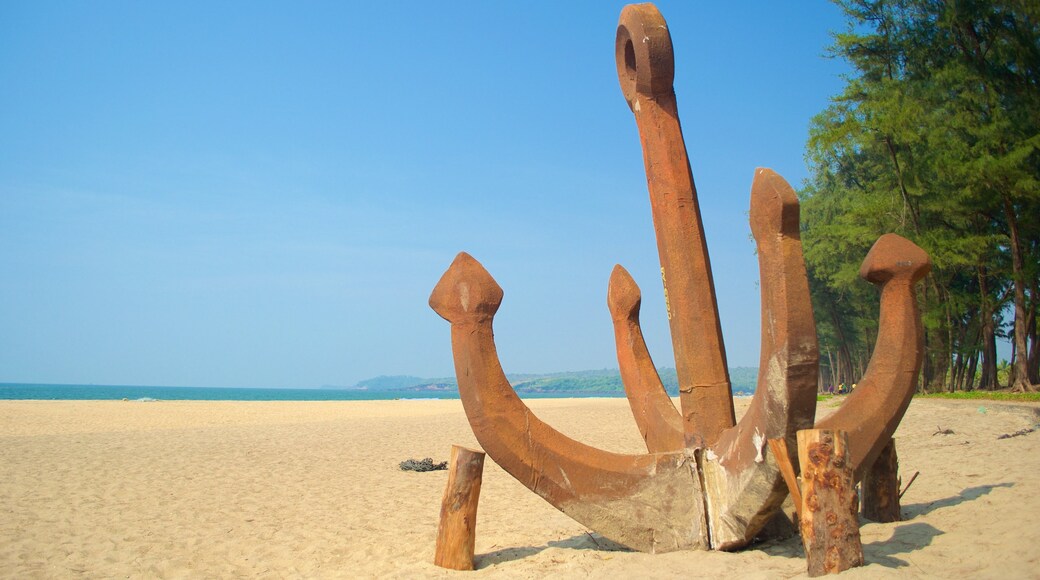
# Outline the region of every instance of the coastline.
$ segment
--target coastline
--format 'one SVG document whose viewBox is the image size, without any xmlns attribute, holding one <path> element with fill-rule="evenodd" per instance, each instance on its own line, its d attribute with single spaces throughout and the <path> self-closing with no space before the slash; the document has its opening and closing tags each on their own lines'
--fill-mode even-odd
<svg viewBox="0 0 1040 580">
<path fill-rule="evenodd" d="M 422 388 L 389 389 L 271 388 L 239 387 L 188 387 L 164 386 L 107 385 L 0 383 L 0 400 L 33 400 L 56 401 L 68 400 L 99 401 L 107 400 L 152 401 L 354 401 L 377 400 L 428 400 L 459 399 L 457 388 L 444 389 Z M 518 391 L 519 396 L 526 399 L 583 398 L 625 398 L 624 390 L 620 388 L 611 391 L 575 390 Z"/>
<path fill-rule="evenodd" d="M 0 447 L 5 467 L 0 474 L 0 495 L 8 512 L 0 523 L 0 568 L 7 577 L 127 576 L 170 577 L 454 577 L 431 563 L 445 472 L 401 472 L 397 463 L 409 458 L 446 460 L 451 443 L 478 448 L 458 399 L 422 400 L 249 402 L 227 401 L 0 401 Z M 906 521 L 890 524 L 864 523 L 862 531 L 867 566 L 847 572 L 855 577 L 1037 577 L 1040 534 L 1040 432 L 1002 440 L 996 437 L 1037 425 L 1040 405 L 915 399 L 895 436 L 904 483 L 916 470 L 922 473 L 903 499 Z M 684 552 L 655 556 L 618 550 L 544 502 L 490 462 L 486 462 L 477 525 L 477 574 L 499 577 L 675 577 L 804 577 L 805 565 L 798 538 L 760 545 L 736 554 Z M 572 438 L 612 451 L 640 454 L 644 449 L 624 398 L 525 399 L 538 416 Z M 829 411 L 830 401 L 819 402 L 818 417 Z M 949 435 L 934 434 L 938 427 L 954 431 Z M 746 399 L 738 401 L 738 415 L 746 408 Z"/>
</svg>

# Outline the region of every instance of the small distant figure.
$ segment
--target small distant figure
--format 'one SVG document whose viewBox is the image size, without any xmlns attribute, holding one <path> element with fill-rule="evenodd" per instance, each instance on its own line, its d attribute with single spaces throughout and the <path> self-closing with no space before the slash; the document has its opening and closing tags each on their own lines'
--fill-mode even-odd
<svg viewBox="0 0 1040 580">
<path fill-rule="evenodd" d="M 846 393 L 846 387 L 843 382 L 839 384 L 837 388 L 837 394 L 842 395 Z"/>
</svg>

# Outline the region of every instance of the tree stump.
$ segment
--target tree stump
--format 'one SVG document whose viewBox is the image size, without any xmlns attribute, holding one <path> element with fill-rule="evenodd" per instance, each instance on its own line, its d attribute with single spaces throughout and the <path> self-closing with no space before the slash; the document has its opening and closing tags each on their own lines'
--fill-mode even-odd
<svg viewBox="0 0 1040 580">
<path fill-rule="evenodd" d="M 800 511 L 800 529 L 807 557 L 808 575 L 812 577 L 841 571 L 862 565 L 864 561 L 857 517 L 858 505 L 852 466 L 849 459 L 848 437 L 845 431 L 806 429 L 797 433 L 799 457 L 802 476 L 802 507 Z"/>
<path fill-rule="evenodd" d="M 890 439 L 872 466 L 866 471 L 862 484 L 862 513 L 864 517 L 873 521 L 886 523 L 901 521 L 901 509 L 899 499 L 899 493 L 898 462 L 894 439 Z"/>
<path fill-rule="evenodd" d="M 442 501 L 434 561 L 435 566 L 458 570 L 473 570 L 473 564 L 476 518 L 485 453 L 453 445 L 450 453 L 448 481 Z"/>
</svg>

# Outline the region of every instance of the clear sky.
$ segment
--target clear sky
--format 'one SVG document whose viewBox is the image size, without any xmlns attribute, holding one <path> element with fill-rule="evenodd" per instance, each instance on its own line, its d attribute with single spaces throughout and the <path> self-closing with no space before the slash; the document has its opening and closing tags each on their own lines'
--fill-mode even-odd
<svg viewBox="0 0 1040 580">
<path fill-rule="evenodd" d="M 495 325 L 499 352 L 507 372 L 542 372 L 617 367 L 605 287 L 614 263 L 626 266 L 643 289 L 643 329 L 658 366 L 673 366 L 642 160 L 635 123 L 618 87 L 614 58 L 615 28 L 623 2 L 40 2 L 0 3 L 0 381 L 207 386 L 310 387 L 394 374 L 440 377 L 453 375 L 448 325 L 426 306 L 429 292 L 457 252 L 465 250 L 481 261 L 506 291 Z M 838 8 L 823 0 L 658 3 L 672 33 L 676 64 L 675 90 L 704 218 L 730 366 L 757 366 L 759 345 L 758 269 L 747 223 L 749 190 L 755 166 L 772 167 L 798 188 L 807 173 L 803 155 L 809 121 L 841 88 L 844 63 L 823 57 L 832 31 L 844 28 Z"/>
</svg>

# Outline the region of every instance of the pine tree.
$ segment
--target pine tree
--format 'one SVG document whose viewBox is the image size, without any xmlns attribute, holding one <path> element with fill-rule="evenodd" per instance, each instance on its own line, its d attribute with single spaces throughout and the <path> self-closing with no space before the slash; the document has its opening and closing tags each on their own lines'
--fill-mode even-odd
<svg viewBox="0 0 1040 580">
<path fill-rule="evenodd" d="M 996 387 L 996 338 L 1002 333 L 1006 301 L 1013 305 L 1012 387 L 1018 390 L 1035 390 L 1037 358 L 1036 302 L 1040 272 L 1040 168 L 1040 6 L 1022 1 L 838 0 L 848 20 L 848 29 L 836 35 L 831 54 L 847 60 L 855 71 L 833 103 L 813 120 L 807 154 L 812 174 L 803 192 L 804 240 L 818 320 L 828 320 L 821 335 L 821 351 L 833 350 L 849 360 L 864 360 L 874 328 L 874 296 L 852 276 L 873 240 L 885 232 L 896 232 L 914 241 L 930 254 L 935 265 L 920 294 L 926 330 L 926 355 L 922 380 L 927 389 L 973 388 L 977 369 L 983 389 Z"/>
</svg>

